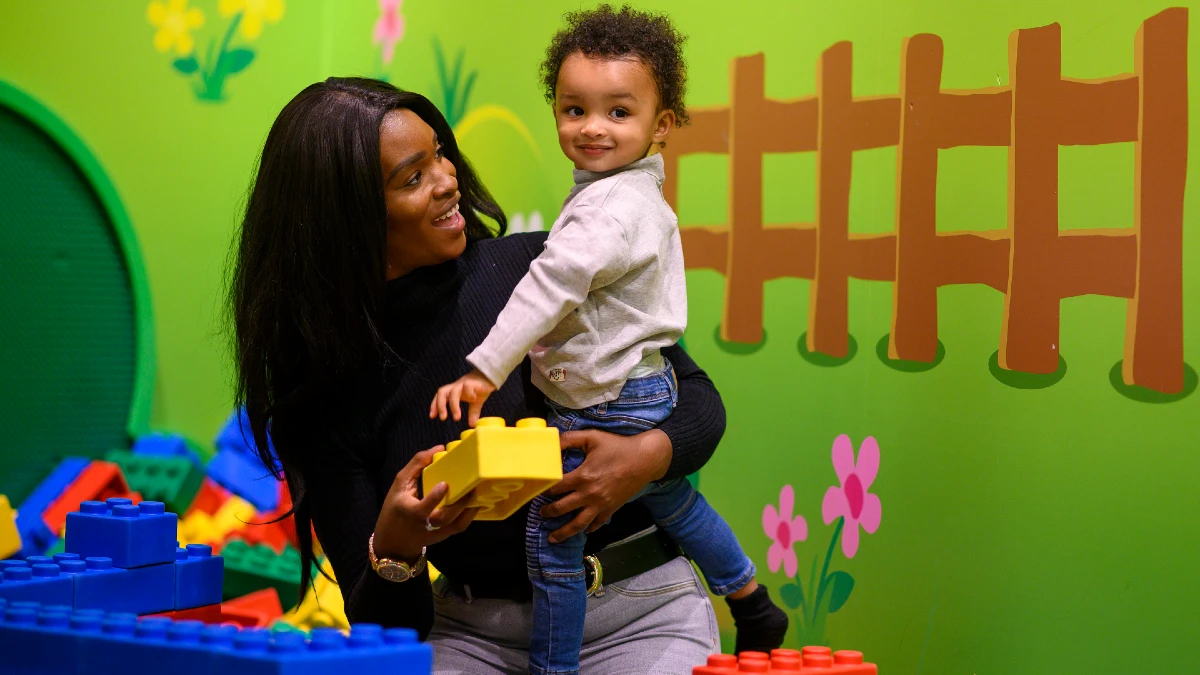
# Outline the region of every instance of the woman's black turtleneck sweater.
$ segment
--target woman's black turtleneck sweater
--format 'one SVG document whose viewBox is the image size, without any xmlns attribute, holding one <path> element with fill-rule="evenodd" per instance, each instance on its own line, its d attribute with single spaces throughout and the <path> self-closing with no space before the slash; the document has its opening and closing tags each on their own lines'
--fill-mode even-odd
<svg viewBox="0 0 1200 675">
<path fill-rule="evenodd" d="M 543 247 L 545 233 L 513 235 L 470 244 L 462 257 L 436 266 L 422 268 L 388 283 L 384 338 L 394 353 L 389 366 L 355 384 L 322 411 L 292 428 L 272 431 L 288 434 L 290 442 L 307 444 L 303 468 L 304 503 L 342 590 L 349 620 L 415 628 L 424 638 L 434 621 L 431 588 L 425 577 L 397 584 L 380 579 L 369 566 L 367 544 L 395 475 L 417 452 L 458 438 L 466 422 L 428 420 L 428 407 L 439 385 L 454 381 L 470 369 L 464 357 L 485 338 L 512 291 Z M 428 549 L 428 560 L 449 577 L 470 585 L 474 579 L 510 580 L 512 584 L 527 584 L 524 549 L 525 508 L 505 521 L 478 522 Z M 724 432 L 725 416 L 720 397 L 704 372 L 677 346 L 663 351 L 675 368 L 681 385 L 678 408 L 660 427 L 672 441 L 673 457 L 666 478 L 682 477 L 697 470 L 709 459 Z M 483 415 L 504 417 L 510 425 L 520 418 L 545 416 L 543 397 L 530 383 L 530 365 L 527 359 L 484 404 Z M 622 506 L 610 523 L 588 537 L 589 552 L 649 527 L 651 520 L 637 503 Z"/>
</svg>

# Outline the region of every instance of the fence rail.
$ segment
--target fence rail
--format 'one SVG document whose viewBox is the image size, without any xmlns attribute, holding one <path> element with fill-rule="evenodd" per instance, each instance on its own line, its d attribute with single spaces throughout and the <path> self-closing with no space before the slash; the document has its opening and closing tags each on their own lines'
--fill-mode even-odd
<svg viewBox="0 0 1200 675">
<path fill-rule="evenodd" d="M 848 351 L 848 278 L 894 281 L 889 357 L 932 363 L 937 349 L 937 289 L 947 284 L 984 283 L 1005 294 L 998 358 L 1003 369 L 1052 374 L 1058 367 L 1060 299 L 1093 293 L 1129 299 L 1122 375 L 1126 383 L 1174 394 L 1184 387 L 1182 320 L 1182 237 L 1187 138 L 1187 8 L 1170 8 L 1144 21 L 1135 38 L 1135 73 L 1089 81 L 1061 75 L 1061 33 L 1058 24 L 1014 31 L 1009 38 L 1009 85 L 971 90 L 941 89 L 943 46 L 938 35 L 920 34 L 903 41 L 898 96 L 852 97 L 852 46 L 846 41 L 831 46 L 817 60 L 816 95 L 792 100 L 769 100 L 764 93 L 765 58 L 761 53 L 732 61 L 730 106 L 692 111 L 692 125 L 673 136 L 664 154 L 668 166 L 664 195 L 677 208 L 678 158 L 699 152 L 728 154 L 730 191 L 727 226 L 682 229 L 687 268 L 711 268 L 726 275 L 727 289 L 721 327 L 723 340 L 753 344 L 762 340 L 764 282 L 785 277 L 811 278 L 806 348 L 840 358 Z M 1135 143 L 1134 226 L 1060 231 L 1058 224 L 1058 146 Z M 1008 219 L 1004 230 L 938 233 L 935 219 L 938 151 L 961 146 L 1008 146 Z M 856 150 L 897 147 L 895 230 L 891 233 L 863 235 L 849 232 L 851 157 Z M 762 208 L 762 154 L 816 152 L 816 222 L 764 226 Z"/>
</svg>

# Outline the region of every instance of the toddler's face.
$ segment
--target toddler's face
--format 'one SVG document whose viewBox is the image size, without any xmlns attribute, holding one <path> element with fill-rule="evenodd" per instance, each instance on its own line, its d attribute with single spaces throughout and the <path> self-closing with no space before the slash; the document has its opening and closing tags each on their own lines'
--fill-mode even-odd
<svg viewBox="0 0 1200 675">
<path fill-rule="evenodd" d="M 560 145 L 565 155 L 574 162 L 575 168 L 598 172 L 615 169 L 645 157 L 652 143 L 659 143 L 665 140 L 674 122 L 674 113 L 669 110 L 659 110 L 659 95 L 649 68 L 639 58 L 613 59 L 591 58 L 577 51 L 566 58 L 559 71 L 554 109 Z"/>
</svg>

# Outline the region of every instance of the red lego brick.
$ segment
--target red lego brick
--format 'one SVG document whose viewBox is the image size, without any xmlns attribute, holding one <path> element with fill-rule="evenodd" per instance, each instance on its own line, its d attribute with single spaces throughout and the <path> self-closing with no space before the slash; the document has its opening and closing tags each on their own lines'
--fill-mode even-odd
<svg viewBox="0 0 1200 675">
<path fill-rule="evenodd" d="M 221 622 L 238 624 L 244 628 L 261 627 L 269 626 L 276 619 L 283 615 L 283 608 L 277 590 L 273 587 L 270 587 L 227 601 L 221 605 Z"/>
<path fill-rule="evenodd" d="M 290 514 L 284 517 L 292 509 L 292 502 L 285 482 L 280 482 L 280 503 L 273 511 L 257 513 L 245 527 L 230 535 L 229 539 L 239 538 L 251 545 L 265 545 L 278 554 L 282 554 L 289 543 L 298 550 L 298 541 L 296 536 L 294 518 Z"/>
<path fill-rule="evenodd" d="M 288 543 L 284 530 L 275 523 L 258 524 L 252 523 L 245 528 L 233 534 L 230 538 L 240 538 L 249 545 L 262 545 L 268 547 L 277 554 L 282 554 Z"/>
<path fill-rule="evenodd" d="M 61 534 L 65 525 L 67 513 L 77 510 L 82 501 L 105 501 L 111 497 L 129 498 L 135 505 L 141 501 L 141 495 L 130 490 L 118 465 L 112 462 L 97 460 L 90 463 L 79 475 L 43 512 L 43 520 L 52 533 Z"/>
<path fill-rule="evenodd" d="M 207 476 L 203 481 L 186 514 L 197 512 L 202 512 L 209 515 L 214 515 L 229 498 L 233 495 Z"/>
<path fill-rule="evenodd" d="M 213 604 L 195 608 L 153 614 L 144 616 L 169 618 L 174 621 L 189 620 L 199 620 L 206 624 L 219 624 L 223 622 L 220 604 Z"/>
<path fill-rule="evenodd" d="M 280 522 L 265 522 L 277 516 L 259 515 L 254 518 L 254 522 L 249 523 L 242 529 L 230 534 L 230 539 L 240 538 L 249 545 L 263 545 L 268 547 L 278 555 L 282 555 L 288 544 L 287 532 Z"/>
<path fill-rule="evenodd" d="M 754 673 L 806 675 L 877 675 L 877 665 L 863 662 L 862 652 L 845 650 L 833 652 L 827 647 L 808 646 L 801 651 L 782 649 L 773 650 L 770 654 L 759 652 L 743 652 L 738 656 L 719 654 L 709 656 L 706 664 L 694 667 L 692 675 L 735 675 L 739 673 Z"/>
<path fill-rule="evenodd" d="M 286 539 L 292 546 L 298 550 L 300 546 L 297 535 L 294 517 L 289 515 L 286 519 L 280 521 L 279 525 L 283 531 Z M 291 510 L 293 505 L 287 485 L 286 481 L 280 482 L 280 503 L 274 513 L 275 518 Z M 315 529 L 313 538 L 315 542 Z"/>
</svg>

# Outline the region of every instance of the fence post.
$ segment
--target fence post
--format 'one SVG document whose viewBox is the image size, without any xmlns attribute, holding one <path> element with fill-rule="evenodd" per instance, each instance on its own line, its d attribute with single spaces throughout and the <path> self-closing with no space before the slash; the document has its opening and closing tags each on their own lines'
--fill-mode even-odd
<svg viewBox="0 0 1200 675">
<path fill-rule="evenodd" d="M 817 262 L 810 289 L 809 316 L 806 349 L 837 357 L 845 357 L 848 350 L 848 275 L 845 247 L 848 241 L 849 197 L 852 162 L 851 132 L 851 86 L 852 48 L 850 42 L 839 42 L 825 51 L 817 62 L 816 93 L 819 104 L 816 195 Z"/>
<path fill-rule="evenodd" d="M 897 153 L 896 238 L 896 282 L 893 288 L 893 312 L 889 344 L 889 358 L 927 362 L 935 360 L 938 337 L 937 288 L 949 284 L 982 283 L 1003 292 L 1008 285 L 1009 247 L 1007 230 L 938 234 L 936 218 L 938 150 L 968 145 L 983 146 L 1008 146 L 1011 111 L 1010 88 L 1003 86 L 964 91 L 941 91 L 943 51 L 941 40 L 936 35 L 922 34 L 905 40 L 902 47 L 900 83 L 901 132 Z"/>
<path fill-rule="evenodd" d="M 934 109 L 940 87 L 943 52 L 941 40 L 935 35 L 922 34 L 905 39 L 902 45 L 899 92 L 901 100 L 901 131 L 897 154 L 896 184 L 897 194 L 895 202 L 897 245 L 896 281 L 893 287 L 893 312 L 889 343 L 889 358 L 932 362 L 936 356 L 937 336 L 937 284 L 934 245 L 936 241 L 936 195 L 938 151 L 933 132 L 937 121 Z"/>
<path fill-rule="evenodd" d="M 1058 369 L 1059 303 L 1062 296 L 1055 282 L 1058 276 L 1053 269 L 1058 255 L 1058 189 L 1057 88 L 1061 78 L 1060 27 L 1054 25 L 1015 31 L 1009 39 L 1012 110 L 1009 155 L 1008 231 L 1010 238 L 1010 267 L 998 359 L 1001 368 L 1041 374 L 1053 373 Z"/>
<path fill-rule="evenodd" d="M 1135 39 L 1135 71 L 1139 84 L 1139 137 L 1135 144 L 1135 228 L 1137 239 L 1137 289 L 1128 304 L 1123 379 L 1126 384 L 1135 384 L 1166 393 L 1178 393 L 1184 388 L 1182 284 L 1183 212 L 1188 142 L 1187 41 L 1188 9 L 1170 8 L 1144 22 Z"/>
</svg>

